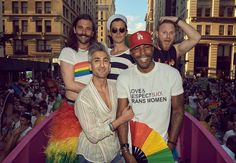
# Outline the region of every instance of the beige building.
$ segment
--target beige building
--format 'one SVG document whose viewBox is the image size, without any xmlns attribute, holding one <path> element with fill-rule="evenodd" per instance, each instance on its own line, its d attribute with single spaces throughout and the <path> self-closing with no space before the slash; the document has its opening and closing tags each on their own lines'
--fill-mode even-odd
<svg viewBox="0 0 236 163">
<path fill-rule="evenodd" d="M 111 15 L 115 14 L 115 0 L 97 0 L 97 28 L 98 34 L 97 32 L 98 41 L 100 42 L 107 43 L 105 44 L 110 45 L 110 41 L 108 37 L 107 38 L 108 34 L 106 24 L 106 23 L 108 19 Z"/>
<path fill-rule="evenodd" d="M 166 0 L 173 6 L 176 2 L 176 7 L 170 11 L 171 13 L 175 10 L 176 14 L 171 15 L 176 15 L 180 17 L 190 24 L 202 34 L 202 38 L 197 46 L 191 50 L 186 54 L 185 58 L 182 58 L 184 67 L 185 74 L 193 75 L 195 73 L 199 73 L 205 71 L 208 75 L 208 77 L 215 77 L 223 75 L 230 78 L 234 78 L 235 67 L 234 56 L 236 52 L 236 0 L 185 0 L 175 1 Z M 181 41 L 184 36 L 185 40 L 187 38 L 181 30 L 177 32 L 177 41 Z M 157 5 L 158 1 L 153 0 L 153 6 L 157 9 L 154 10 L 165 10 L 165 8 Z M 157 24 L 156 18 L 160 17 L 160 15 L 156 16 L 154 12 L 154 25 L 153 29 L 154 31 Z"/>
<path fill-rule="evenodd" d="M 2 0 L 4 10 L 3 15 L 3 26 L 4 32 L 6 36 L 13 34 L 13 38 L 10 39 L 10 42 L 6 42 L 5 49 L 5 56 L 12 58 L 23 59 L 36 61 L 49 62 L 56 60 L 61 50 L 66 44 L 70 27 L 74 18 L 82 13 L 87 13 L 91 15 L 96 21 L 96 0 L 39 0 Z"/>
<path fill-rule="evenodd" d="M 3 44 L 4 46 L 2 39 L 3 41 L 3 35 L 4 37 L 3 32 L 3 28 L 2 13 L 3 13 L 2 6 L 2 0 L 0 0 L 0 40 L 1 38 L 0 47 L 0 57 L 3 57 L 4 56 L 3 51 L 4 53 Z"/>
</svg>

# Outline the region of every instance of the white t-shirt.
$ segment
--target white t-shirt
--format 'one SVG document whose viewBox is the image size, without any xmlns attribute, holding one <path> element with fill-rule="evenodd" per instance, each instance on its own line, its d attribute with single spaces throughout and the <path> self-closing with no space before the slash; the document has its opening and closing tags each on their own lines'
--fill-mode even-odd
<svg viewBox="0 0 236 163">
<path fill-rule="evenodd" d="M 142 73 L 138 70 L 136 65 L 122 72 L 118 77 L 117 84 L 118 98 L 128 98 L 129 102 L 132 107 L 135 114 L 134 121 L 139 121 L 144 123 L 156 131 L 158 131 L 165 140 L 167 140 L 167 131 L 169 126 L 171 110 L 171 96 L 175 96 L 179 95 L 183 93 L 182 79 L 178 71 L 170 66 L 166 64 L 156 63 L 152 71 L 148 73 Z"/>
<path fill-rule="evenodd" d="M 74 75 L 75 81 L 82 82 L 80 83 L 88 84 L 91 78 L 92 74 L 92 73 L 89 68 L 88 55 L 88 51 L 86 50 L 79 49 L 79 51 L 77 52 L 71 48 L 67 47 L 63 48 L 58 59 L 60 65 L 60 61 L 64 61 L 65 62 L 73 65 L 74 67 Z"/>
</svg>

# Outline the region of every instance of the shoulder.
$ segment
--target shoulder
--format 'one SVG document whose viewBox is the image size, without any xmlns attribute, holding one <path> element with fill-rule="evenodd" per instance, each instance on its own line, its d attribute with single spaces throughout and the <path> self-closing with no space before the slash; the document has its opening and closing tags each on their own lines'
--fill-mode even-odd
<svg viewBox="0 0 236 163">
<path fill-rule="evenodd" d="M 73 49 L 69 47 L 65 47 L 61 50 L 61 54 L 68 53 L 66 54 L 71 53 L 75 53 L 77 52 Z"/>
<path fill-rule="evenodd" d="M 175 68 L 167 64 L 163 63 L 156 62 L 156 64 L 159 68 L 160 70 L 167 74 L 171 74 L 174 75 L 175 74 L 176 75 L 180 75 L 178 70 Z"/>
</svg>

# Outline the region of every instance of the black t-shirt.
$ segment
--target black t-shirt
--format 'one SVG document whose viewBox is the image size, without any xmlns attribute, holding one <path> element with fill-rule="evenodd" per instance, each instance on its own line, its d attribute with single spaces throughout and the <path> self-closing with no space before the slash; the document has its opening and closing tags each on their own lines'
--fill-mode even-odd
<svg viewBox="0 0 236 163">
<path fill-rule="evenodd" d="M 171 46 L 169 50 L 168 51 L 162 50 L 157 49 L 155 46 L 154 51 L 153 57 L 155 62 L 159 62 L 168 64 L 178 69 L 177 57 L 176 50 L 174 46 Z"/>
</svg>

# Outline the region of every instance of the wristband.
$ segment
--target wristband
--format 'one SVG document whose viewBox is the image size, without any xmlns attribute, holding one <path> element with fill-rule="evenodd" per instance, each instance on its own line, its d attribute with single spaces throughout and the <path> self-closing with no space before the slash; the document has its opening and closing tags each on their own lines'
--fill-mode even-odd
<svg viewBox="0 0 236 163">
<path fill-rule="evenodd" d="M 178 145 L 176 143 L 169 140 L 166 142 L 169 143 L 175 146 Z"/>
<path fill-rule="evenodd" d="M 177 25 L 178 25 L 178 23 L 181 19 L 179 16 L 177 20 L 176 20 L 174 24 Z"/>
<path fill-rule="evenodd" d="M 129 149 L 129 144 L 127 143 L 123 144 L 121 144 L 121 150 Z"/>
</svg>

